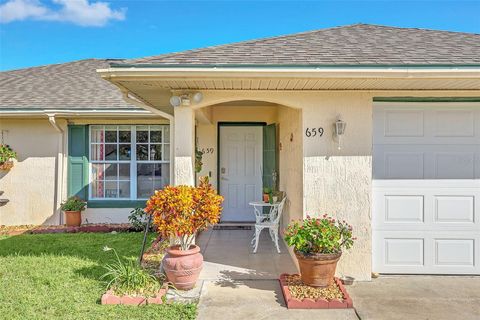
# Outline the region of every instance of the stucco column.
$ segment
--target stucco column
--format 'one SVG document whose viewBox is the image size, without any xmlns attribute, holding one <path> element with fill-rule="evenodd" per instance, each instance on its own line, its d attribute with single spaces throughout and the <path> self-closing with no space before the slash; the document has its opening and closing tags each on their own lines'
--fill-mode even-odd
<svg viewBox="0 0 480 320">
<path fill-rule="evenodd" d="M 195 144 L 195 115 L 194 110 L 189 107 L 182 106 L 174 108 L 174 120 L 175 124 L 174 129 L 174 168 L 173 172 L 174 176 L 174 185 L 194 185 L 194 180 L 195 174 L 194 174 Z"/>
</svg>

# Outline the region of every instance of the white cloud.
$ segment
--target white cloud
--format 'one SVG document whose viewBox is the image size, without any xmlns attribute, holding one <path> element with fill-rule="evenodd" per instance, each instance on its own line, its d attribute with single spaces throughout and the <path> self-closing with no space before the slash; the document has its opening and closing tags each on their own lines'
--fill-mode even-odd
<svg viewBox="0 0 480 320">
<path fill-rule="evenodd" d="M 0 6 L 0 23 L 6 23 L 30 19 L 46 21 L 55 21 L 70 22 L 82 26 L 103 26 L 111 20 L 125 20 L 125 8 L 115 10 L 111 8 L 109 3 L 100 1 L 90 3 L 89 0 L 52 0 L 54 4 L 58 5 L 59 9 L 53 9 L 48 7 L 43 3 L 38 0 L 10 0 Z"/>
<path fill-rule="evenodd" d="M 48 13 L 48 9 L 40 4 L 37 0 L 11 0 L 0 6 L 0 22 L 6 23 L 18 20 L 22 20 L 44 16 Z"/>
</svg>

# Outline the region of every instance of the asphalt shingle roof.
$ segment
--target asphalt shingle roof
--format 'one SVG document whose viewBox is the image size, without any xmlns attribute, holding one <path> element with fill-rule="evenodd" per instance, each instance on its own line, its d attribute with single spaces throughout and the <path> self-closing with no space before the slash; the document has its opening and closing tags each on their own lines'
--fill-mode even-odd
<svg viewBox="0 0 480 320">
<path fill-rule="evenodd" d="M 10 71 L 0 72 L 0 108 L 7 109 L 14 108 L 45 109 L 139 109 L 125 102 L 119 89 L 107 81 L 103 80 L 95 71 L 99 68 L 107 68 L 112 60 L 100 59 L 88 59 L 68 63 L 47 65 Z"/>
<path fill-rule="evenodd" d="M 324 29 L 313 31 L 210 47 L 136 59 L 124 60 L 120 64 L 191 65 L 287 65 L 465 65 L 480 64 L 480 34 L 454 32 L 409 28 L 402 28 L 363 24 L 356 24 L 347 26 Z"/>
</svg>

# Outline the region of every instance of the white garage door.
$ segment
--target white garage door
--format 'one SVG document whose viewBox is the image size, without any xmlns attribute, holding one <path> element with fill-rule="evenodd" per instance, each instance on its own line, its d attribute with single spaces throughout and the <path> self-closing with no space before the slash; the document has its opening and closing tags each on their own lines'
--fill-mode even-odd
<svg viewBox="0 0 480 320">
<path fill-rule="evenodd" d="M 480 103 L 376 103 L 374 107 L 373 206 L 373 270 L 380 273 L 443 274 L 480 274 Z"/>
</svg>

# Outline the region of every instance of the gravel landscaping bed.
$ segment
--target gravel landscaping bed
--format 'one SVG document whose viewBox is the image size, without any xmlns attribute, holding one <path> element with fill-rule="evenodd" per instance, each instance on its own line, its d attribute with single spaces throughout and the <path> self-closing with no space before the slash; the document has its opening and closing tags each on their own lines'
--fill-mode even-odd
<svg viewBox="0 0 480 320">
<path fill-rule="evenodd" d="M 334 283 L 328 287 L 322 288 L 305 285 L 298 274 L 282 274 L 279 280 L 286 304 L 288 309 L 337 309 L 352 308 L 353 304 L 352 300 L 341 281 L 337 278 L 334 279 Z"/>
<path fill-rule="evenodd" d="M 343 300 L 344 296 L 342 292 L 338 286 L 335 281 L 332 285 L 325 288 L 318 288 L 306 285 L 302 281 L 299 274 L 289 275 L 285 278 L 290 291 L 292 297 L 301 300 L 306 298 L 315 299 L 313 300 L 319 299 L 332 300 L 334 299 L 339 300 Z"/>
</svg>

